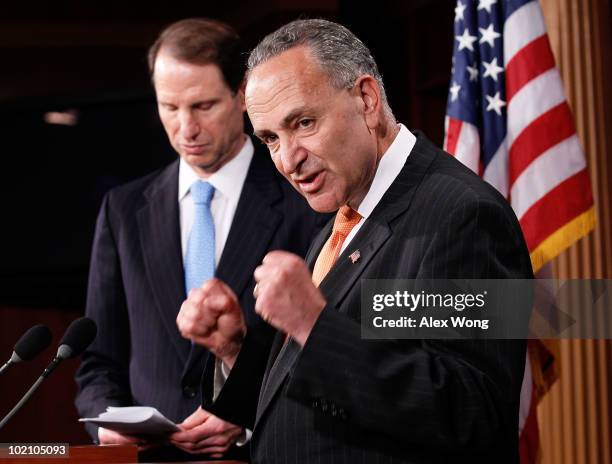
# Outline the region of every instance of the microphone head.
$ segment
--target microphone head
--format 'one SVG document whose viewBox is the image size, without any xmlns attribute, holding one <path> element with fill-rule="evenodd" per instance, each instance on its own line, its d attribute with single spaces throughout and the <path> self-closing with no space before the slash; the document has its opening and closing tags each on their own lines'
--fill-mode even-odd
<svg viewBox="0 0 612 464">
<path fill-rule="evenodd" d="M 90 345 L 95 338 L 97 333 L 97 327 L 95 323 L 92 319 L 85 317 L 81 317 L 70 324 L 60 342 L 60 345 L 57 356 L 63 359 L 78 356 Z"/>
<path fill-rule="evenodd" d="M 52 338 L 51 330 L 44 325 L 40 324 L 30 328 L 28 331 L 26 331 L 14 346 L 14 354 L 16 354 L 19 359 L 13 359 L 12 357 L 13 362 L 23 361 L 27 361 L 31 360 L 44 350 L 50 343 Z"/>
</svg>

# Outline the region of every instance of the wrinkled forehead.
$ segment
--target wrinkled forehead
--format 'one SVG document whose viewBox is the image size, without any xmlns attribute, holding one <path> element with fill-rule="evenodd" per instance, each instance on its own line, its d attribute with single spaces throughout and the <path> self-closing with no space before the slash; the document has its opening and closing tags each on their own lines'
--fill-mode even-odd
<svg viewBox="0 0 612 464">
<path fill-rule="evenodd" d="M 250 116 L 258 116 L 263 113 L 268 113 L 282 109 L 290 111 L 290 106 L 314 104 L 320 101 L 322 97 L 334 90 L 328 77 L 304 47 L 295 47 L 272 58 L 257 66 L 249 72 L 245 92 L 246 105 Z"/>
<path fill-rule="evenodd" d="M 247 88 L 256 86 L 259 87 L 265 84 L 273 86 L 284 81 L 299 80 L 299 83 L 306 83 L 310 85 L 318 84 L 329 80 L 327 74 L 322 67 L 309 47 L 305 45 L 298 45 L 268 59 L 249 71 L 247 75 Z"/>
</svg>

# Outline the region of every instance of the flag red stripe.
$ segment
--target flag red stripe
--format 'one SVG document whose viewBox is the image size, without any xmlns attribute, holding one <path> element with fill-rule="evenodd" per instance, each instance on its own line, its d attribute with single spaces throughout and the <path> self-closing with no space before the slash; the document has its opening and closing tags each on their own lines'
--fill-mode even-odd
<svg viewBox="0 0 612 464">
<path fill-rule="evenodd" d="M 560 142 L 570 137 L 575 134 L 575 129 L 573 124 L 571 111 L 568 104 L 564 101 L 543 114 L 531 122 L 521 133 L 515 140 L 510 148 L 509 155 L 509 181 L 511 186 L 524 170 L 540 155 Z"/>
<path fill-rule="evenodd" d="M 448 125 L 446 149 L 447 152 L 455 156 L 457 146 L 462 125 L 463 121 L 448 117 Z"/>
<path fill-rule="evenodd" d="M 538 461 L 539 439 L 539 432 L 537 416 L 537 405 L 538 401 L 535 384 L 533 387 L 532 394 L 530 399 L 529 412 L 523 429 L 519 439 L 520 464 L 536 464 Z"/>
<path fill-rule="evenodd" d="M 561 227 L 591 207 L 593 203 L 588 170 L 584 169 L 578 173 L 562 182 L 536 202 L 519 220 L 530 252 L 534 250 L 541 242 Z"/>
<path fill-rule="evenodd" d="M 506 66 L 506 101 L 510 102 L 513 96 L 526 84 L 534 78 L 554 67 L 555 67 L 554 57 L 552 52 L 547 34 L 544 35 L 534 40 L 528 44 L 515 55 Z"/>
</svg>

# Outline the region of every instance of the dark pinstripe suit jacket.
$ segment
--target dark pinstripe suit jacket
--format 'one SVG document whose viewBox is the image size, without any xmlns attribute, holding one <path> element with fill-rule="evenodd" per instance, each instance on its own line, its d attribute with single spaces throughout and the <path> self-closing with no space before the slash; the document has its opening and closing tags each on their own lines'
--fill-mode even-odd
<svg viewBox="0 0 612 464">
<path fill-rule="evenodd" d="M 529 257 L 518 222 L 505 200 L 491 187 L 450 156 L 434 146 L 420 134 L 416 145 L 399 175 L 320 286 L 328 302 L 302 351 L 292 340 L 281 349 L 283 339 L 278 335 L 268 360 L 255 356 L 250 348 L 242 350 L 227 382 L 215 404 L 204 394 L 205 407 L 217 414 L 254 427 L 251 454 L 254 463 L 375 463 L 518 462 L 518 405 L 525 358 L 525 341 L 362 340 L 360 336 L 360 279 L 409 278 L 531 278 L 532 274 Z M 261 393 L 256 386 L 246 398 L 243 386 L 263 364 L 266 368 Z M 312 266 L 331 229 L 330 223 L 314 241 L 306 261 Z M 243 349 L 260 343 L 256 334 L 248 334 Z M 354 265 L 347 256 L 358 248 L 362 256 Z"/>
<path fill-rule="evenodd" d="M 185 297 L 184 277 L 180 239 L 178 196 L 178 160 L 165 169 L 110 191 L 105 198 L 98 219 L 91 261 L 86 312 L 98 325 L 98 337 L 85 353 L 76 377 L 81 390 L 75 402 L 81 416 L 94 417 L 108 406 L 147 405 L 155 407 L 173 421 L 181 421 L 201 405 L 200 382 L 208 352 L 182 338 L 176 326 L 176 316 Z M 314 214 L 305 201 L 277 172 L 266 150 L 257 148 L 248 172 L 235 215 L 216 273 L 219 278 L 228 283 L 239 297 L 248 326 L 271 343 L 274 333 L 254 312 L 252 272 L 269 250 L 284 249 L 304 255 L 312 239 L 321 226 L 321 216 Z M 88 430 L 96 437 L 98 431 L 92 427 Z"/>
</svg>

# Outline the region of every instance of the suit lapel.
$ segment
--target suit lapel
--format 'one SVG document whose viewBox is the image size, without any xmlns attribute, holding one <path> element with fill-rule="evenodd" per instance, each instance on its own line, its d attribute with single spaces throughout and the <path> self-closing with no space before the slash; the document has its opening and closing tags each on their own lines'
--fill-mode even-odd
<svg viewBox="0 0 612 464">
<path fill-rule="evenodd" d="M 239 301 L 253 275 L 253 271 L 262 260 L 276 231 L 282 222 L 282 215 L 271 207 L 283 198 L 275 173 L 275 169 L 272 165 L 268 155 L 256 149 L 249 168 L 232 223 L 215 275 L 229 286 L 237 294 Z M 206 349 L 198 345 L 192 345 L 184 374 L 193 368 L 202 365 L 208 353 Z"/>
<path fill-rule="evenodd" d="M 176 326 L 176 316 L 185 297 L 184 276 L 181 248 L 178 201 L 178 159 L 164 170 L 144 193 L 148 203 L 137 213 L 141 246 L 144 265 L 149 284 L 157 302 L 156 308 L 165 327 L 172 344 L 175 348 L 180 359 L 185 363 L 190 347 L 190 343 L 181 337 Z"/>
<path fill-rule="evenodd" d="M 327 306 L 331 308 L 338 308 L 349 290 L 353 287 L 369 263 L 378 252 L 391 235 L 391 231 L 388 225 L 384 222 L 372 221 L 368 219 L 351 242 L 340 255 L 332 268 L 322 281 L 319 287 L 327 300 Z M 350 255 L 358 251 L 360 258 L 354 262 L 350 259 Z"/>
<path fill-rule="evenodd" d="M 259 420 L 271 402 L 297 358 L 301 351 L 300 345 L 291 338 L 283 345 L 274 361 L 268 363 L 269 370 L 263 380 L 256 415 L 255 425 Z M 277 338 L 283 342 L 285 338 L 284 334 L 278 334 Z"/>
<path fill-rule="evenodd" d="M 255 268 L 261 261 L 267 250 L 272 239 L 282 220 L 282 214 L 271 207 L 282 199 L 282 194 L 274 168 L 271 163 L 269 156 L 256 149 L 246 178 L 228 237 L 215 275 L 229 285 L 239 297 L 244 291 L 247 284 L 251 279 Z"/>
<path fill-rule="evenodd" d="M 327 306 L 342 311 L 342 302 L 349 291 L 357 283 L 360 276 L 393 233 L 393 223 L 396 218 L 409 209 L 413 196 L 437 153 L 435 147 L 421 134 L 417 132 L 417 141 L 403 168 L 372 213 L 349 244 L 319 286 L 327 300 Z M 264 379 L 258 405 L 256 423 L 270 404 L 299 355 L 301 348 L 297 343 L 290 339 L 273 362 L 268 362 L 268 371 Z M 331 232 L 333 224 L 333 220 L 316 237 L 307 255 L 307 262 L 311 270 L 321 249 Z M 358 249 L 360 254 L 359 259 L 353 263 L 349 256 Z"/>
</svg>

